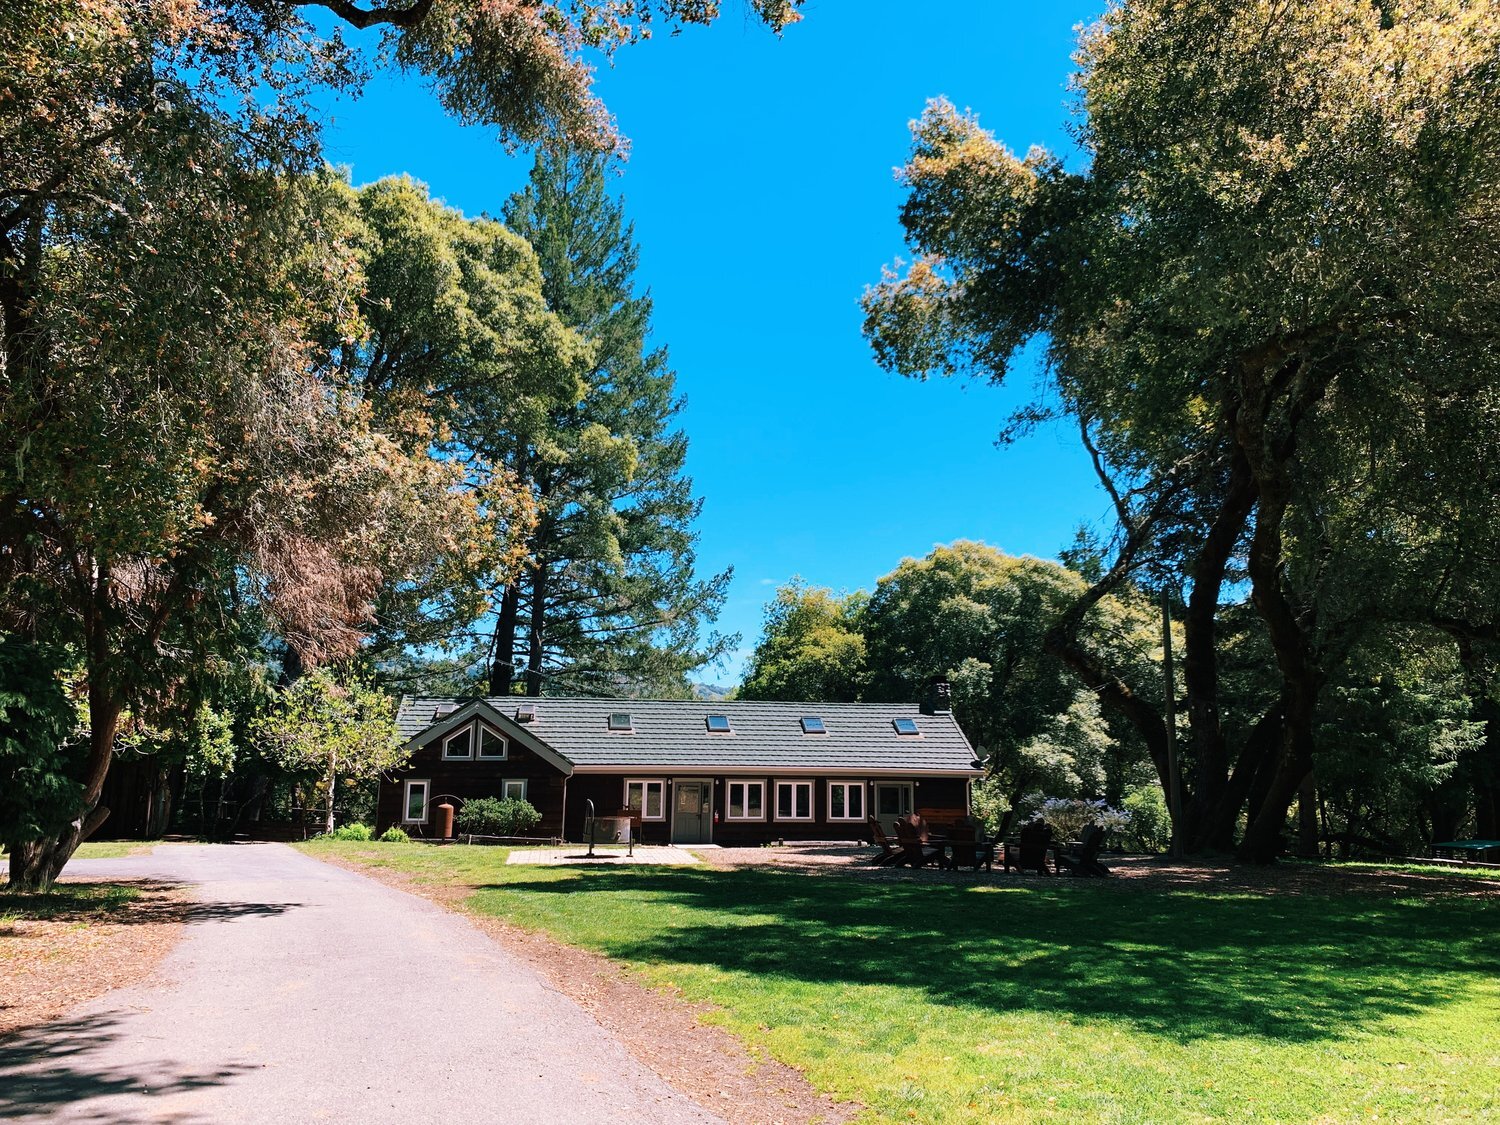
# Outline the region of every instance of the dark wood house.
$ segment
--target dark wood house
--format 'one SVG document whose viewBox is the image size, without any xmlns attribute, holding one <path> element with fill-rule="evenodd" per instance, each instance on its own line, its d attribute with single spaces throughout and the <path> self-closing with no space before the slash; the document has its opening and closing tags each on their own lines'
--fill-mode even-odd
<svg viewBox="0 0 1500 1125">
<path fill-rule="evenodd" d="M 476 796 L 524 796 L 542 815 L 537 834 L 580 841 L 590 800 L 598 816 L 632 815 L 645 843 L 758 844 L 773 840 L 844 840 L 864 837 L 868 816 L 895 817 L 913 810 L 940 824 L 969 813 L 971 785 L 983 772 L 951 711 L 913 704 L 831 704 L 497 697 L 471 700 L 403 698 L 398 719 L 413 754 L 409 766 L 381 783 L 377 828 L 399 825 L 414 836 L 431 836 L 437 823 L 432 811 L 444 800 L 458 807 Z"/>
</svg>

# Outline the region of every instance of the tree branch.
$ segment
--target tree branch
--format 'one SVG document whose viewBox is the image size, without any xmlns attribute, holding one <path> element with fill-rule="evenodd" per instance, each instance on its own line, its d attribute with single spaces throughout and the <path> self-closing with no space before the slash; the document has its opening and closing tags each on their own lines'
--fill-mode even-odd
<svg viewBox="0 0 1500 1125">
<path fill-rule="evenodd" d="M 428 15 L 434 0 L 415 0 L 410 5 L 402 7 L 378 5 L 369 9 L 361 9 L 349 0 L 297 0 L 298 6 L 318 6 L 330 11 L 356 28 L 365 29 L 373 26 L 386 25 L 409 29 L 420 22 Z"/>
</svg>

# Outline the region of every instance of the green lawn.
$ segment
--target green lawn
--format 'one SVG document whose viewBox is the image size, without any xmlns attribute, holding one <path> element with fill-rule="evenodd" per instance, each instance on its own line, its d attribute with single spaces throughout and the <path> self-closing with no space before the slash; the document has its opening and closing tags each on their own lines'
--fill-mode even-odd
<svg viewBox="0 0 1500 1125">
<path fill-rule="evenodd" d="M 900 882 L 766 870 L 506 867 L 504 849 L 317 843 L 303 850 L 400 868 L 428 880 L 476 886 L 468 906 L 626 963 L 648 984 L 719 1006 L 711 1020 L 805 1071 L 816 1087 L 869 1106 L 869 1120 L 940 1122 L 1020 1121 L 1445 1121 L 1486 1119 L 1500 1113 L 1500 899 L 1309 893 L 1269 895 L 1066 880 L 953 885 L 920 875 Z"/>
<path fill-rule="evenodd" d="M 158 842 L 150 841 L 145 842 L 139 841 L 125 840 L 121 841 L 91 841 L 80 844 L 73 858 L 82 859 L 107 859 L 120 858 L 149 851 L 153 846 L 158 846 Z"/>
<path fill-rule="evenodd" d="M 1388 863 L 1384 864 L 1356 861 L 1334 861 L 1318 865 L 1328 869 L 1361 872 L 1395 872 L 1407 874 L 1438 876 L 1445 878 L 1455 878 L 1500 881 L 1500 870 L 1488 867 L 1462 866 L 1416 863 Z"/>
<path fill-rule="evenodd" d="M 7 894 L 0 897 L 0 937 L 6 936 L 4 928 L 20 921 L 63 921 L 82 925 L 93 921 L 109 919 L 112 915 L 140 898 L 140 889 L 126 885 L 109 883 L 67 883 L 54 885 L 51 890 L 40 894 Z"/>
</svg>

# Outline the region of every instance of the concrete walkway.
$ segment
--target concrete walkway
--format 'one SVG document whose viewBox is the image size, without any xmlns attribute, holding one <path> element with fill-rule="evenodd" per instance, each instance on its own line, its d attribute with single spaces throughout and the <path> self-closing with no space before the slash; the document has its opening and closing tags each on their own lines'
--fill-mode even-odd
<svg viewBox="0 0 1500 1125">
<path fill-rule="evenodd" d="M 358 875 L 313 860 L 283 845 L 173 846 L 125 859 L 75 862 L 68 877 L 148 877 L 193 884 L 206 904 L 151 980 L 86 1003 L 63 1020 L 0 1040 L 0 1119 L 42 1122 L 345 1122 L 373 1125 L 426 1121 L 571 1123 L 583 1121 L 713 1122 L 718 1120 L 645 1069 L 587 1014 L 460 916 Z"/>
</svg>

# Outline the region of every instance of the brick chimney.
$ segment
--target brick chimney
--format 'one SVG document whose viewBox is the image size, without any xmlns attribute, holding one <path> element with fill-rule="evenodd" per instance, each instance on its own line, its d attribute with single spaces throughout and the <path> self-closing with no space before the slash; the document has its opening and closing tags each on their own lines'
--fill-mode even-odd
<svg viewBox="0 0 1500 1125">
<path fill-rule="evenodd" d="M 925 715 L 945 714 L 952 713 L 951 685 L 945 676 L 935 676 L 929 681 L 920 706 L 921 713 Z"/>
</svg>

